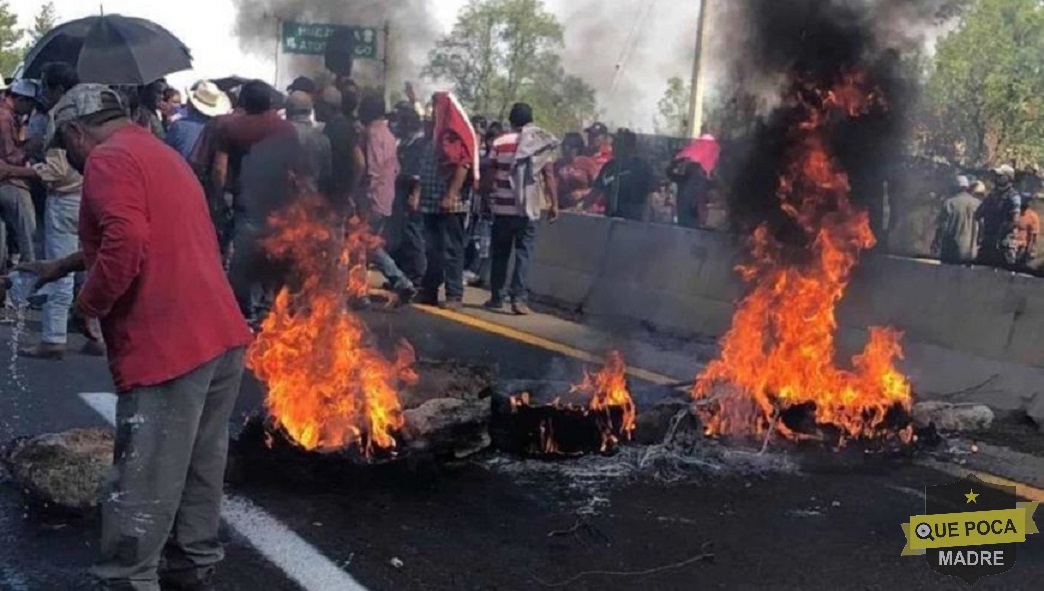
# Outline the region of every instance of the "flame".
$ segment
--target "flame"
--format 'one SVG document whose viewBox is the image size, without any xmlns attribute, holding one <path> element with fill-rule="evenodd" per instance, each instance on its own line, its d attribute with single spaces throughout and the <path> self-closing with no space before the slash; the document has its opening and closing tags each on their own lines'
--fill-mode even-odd
<svg viewBox="0 0 1044 591">
<path fill-rule="evenodd" d="M 348 297 L 366 294 L 366 254 L 379 240 L 357 219 L 350 220 L 346 232 L 341 232 L 321 198 L 306 197 L 269 219 L 270 236 L 261 243 L 272 259 L 293 265 L 292 281 L 278 292 L 272 309 L 248 353 L 248 365 L 267 386 L 266 408 L 270 416 L 296 444 L 307 450 L 327 452 L 358 445 L 368 458 L 376 448 L 390 450 L 396 446 L 395 434 L 404 426 L 397 386 L 415 381 L 413 349 L 404 341 L 400 343 L 395 359 L 387 359 L 371 345 L 368 329 L 347 305 Z"/>
<path fill-rule="evenodd" d="M 625 360 L 621 353 L 613 351 L 607 355 L 606 362 L 602 369 L 595 373 L 585 369 L 583 378 L 580 383 L 571 386 L 569 394 L 579 394 L 590 398 L 586 406 L 579 406 L 563 403 L 560 396 L 545 406 L 592 417 L 599 430 L 601 440 L 599 452 L 609 451 L 622 440 L 631 440 L 636 427 L 637 411 L 627 385 Z M 545 455 L 557 455 L 562 453 L 555 435 L 553 420 L 545 417 L 538 425 L 541 452 Z M 521 395 L 510 397 L 511 412 L 518 412 L 521 408 L 534 406 L 529 393 L 524 391 Z"/>
<path fill-rule="evenodd" d="M 780 413 L 795 406 L 814 405 L 815 423 L 840 429 L 842 439 L 881 437 L 886 414 L 897 406 L 910 410 L 911 388 L 907 378 L 896 369 L 894 361 L 902 358 L 901 333 L 889 328 L 871 327 L 867 347 L 852 360 L 851 370 L 835 367 L 836 306 L 843 296 L 861 253 L 875 244 L 867 212 L 851 202 L 849 179 L 829 151 L 827 140 L 829 129 L 838 119 L 859 117 L 884 103 L 862 73 L 848 73 L 831 89 L 824 91 L 802 84 L 794 100 L 804 116 L 792 130 L 787 169 L 779 180 L 778 195 L 782 210 L 794 221 L 806 240 L 803 263 L 795 263 L 795 249 L 772 236 L 767 225 L 759 226 L 749 241 L 751 260 L 737 269 L 752 290 L 738 305 L 729 331 L 723 337 L 721 355 L 700 374 L 692 392 L 709 434 L 762 434 L 770 428 L 790 439 L 803 437 L 783 424 Z M 912 434 L 908 427 L 898 434 L 906 442 Z"/>
<path fill-rule="evenodd" d="M 627 387 L 625 362 L 622 353 L 614 350 L 607 355 L 606 362 L 602 370 L 594 374 L 585 369 L 585 376 L 581 383 L 573 386 L 570 392 L 590 395 L 589 407 L 599 419 L 601 426 L 600 430 L 603 438 L 601 451 L 606 451 L 617 444 L 621 436 L 630 441 L 635 430 L 637 415 L 635 405 Z M 614 424 L 613 410 L 622 411 L 620 424 Z"/>
</svg>

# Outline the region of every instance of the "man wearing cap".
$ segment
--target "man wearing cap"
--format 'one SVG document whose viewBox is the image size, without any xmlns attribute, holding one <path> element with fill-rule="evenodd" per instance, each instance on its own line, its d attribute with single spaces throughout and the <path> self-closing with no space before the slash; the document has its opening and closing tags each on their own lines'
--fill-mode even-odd
<svg viewBox="0 0 1044 591">
<path fill-rule="evenodd" d="M 966 176 L 957 176 L 955 194 L 944 202 L 937 221 L 937 228 L 931 251 L 938 256 L 944 264 L 970 264 L 975 261 L 978 242 L 978 227 L 976 216 L 981 203 L 979 199 L 970 194 L 971 183 Z"/>
<path fill-rule="evenodd" d="M 358 105 L 358 96 L 353 92 L 343 93 L 335 87 L 327 87 L 321 94 L 321 108 L 317 108 L 317 119 L 324 124 L 323 133 L 328 139 L 331 147 L 332 175 L 329 197 L 331 201 L 343 214 L 347 214 L 353 207 L 351 200 L 359 186 L 365 167 L 365 157 L 361 140 L 361 131 L 356 118 L 356 112 Z"/>
<path fill-rule="evenodd" d="M 159 591 L 159 561 L 164 557 L 164 576 L 172 588 L 213 589 L 210 579 L 216 564 L 224 557 L 218 533 L 228 435 L 228 421 L 239 390 L 245 347 L 251 339 L 223 273 L 216 241 L 201 188 L 188 164 L 148 131 L 130 122 L 116 93 L 101 84 L 80 84 L 67 92 L 53 109 L 57 145 L 66 149 L 70 163 L 84 175 L 80 229 L 83 251 L 62 260 L 28 265 L 43 284 L 80 269 L 88 273 L 75 305 L 86 314 L 101 319 L 114 384 L 118 392 L 114 465 L 102 503 L 101 558 L 92 571 L 110 588 Z"/>
<path fill-rule="evenodd" d="M 205 126 L 212 118 L 226 114 L 231 111 L 231 104 L 227 95 L 223 92 L 211 81 L 199 81 L 192 89 L 188 97 L 186 113 L 171 124 L 166 135 L 166 143 L 181 154 L 187 161 L 191 160 L 192 154 Z"/>
<path fill-rule="evenodd" d="M 329 191 L 332 173 L 331 148 L 329 139 L 318 129 L 315 122 L 313 98 L 311 94 L 299 90 L 290 93 L 285 108 L 287 121 L 291 123 L 297 133 L 298 140 L 305 156 L 304 162 L 307 166 L 310 186 L 312 190 L 321 192 L 325 194 Z"/>
<path fill-rule="evenodd" d="M 1002 267 L 1015 265 L 1018 258 L 1018 252 L 1016 231 L 1021 211 L 1021 196 L 1014 187 L 1015 171 L 1011 165 L 1004 165 L 993 169 L 994 190 L 986 199 L 978 210 L 978 218 L 981 224 L 980 249 L 978 255 L 979 262 L 986 265 Z"/>
<path fill-rule="evenodd" d="M 289 95 L 295 92 L 303 92 L 313 97 L 318 91 L 316 83 L 310 78 L 306 76 L 297 76 L 286 89 L 288 95 Z"/>
<path fill-rule="evenodd" d="M 32 261 L 36 259 L 33 239 L 37 225 L 35 211 L 28 181 L 36 175 L 31 168 L 27 168 L 28 159 L 21 139 L 22 129 L 21 120 L 32 113 L 36 106 L 38 91 L 36 84 L 27 80 L 17 80 L 8 90 L 6 96 L 0 98 L 0 218 L 15 238 L 22 261 Z M 7 260 L 8 256 L 5 236 L 0 231 L 0 267 Z"/>
<path fill-rule="evenodd" d="M 602 168 L 612 160 L 614 156 L 612 141 L 608 128 L 603 122 L 595 122 L 585 130 L 587 134 L 587 156 L 590 157 L 595 164 L 596 168 L 594 172 L 595 176 L 599 174 Z"/>
</svg>

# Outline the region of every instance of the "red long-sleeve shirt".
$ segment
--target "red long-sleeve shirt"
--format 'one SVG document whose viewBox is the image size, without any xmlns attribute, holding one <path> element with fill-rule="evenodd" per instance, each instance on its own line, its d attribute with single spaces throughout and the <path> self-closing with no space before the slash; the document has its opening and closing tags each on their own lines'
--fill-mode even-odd
<svg viewBox="0 0 1044 591">
<path fill-rule="evenodd" d="M 125 126 L 93 150 L 86 162 L 79 228 L 88 274 L 79 298 L 81 307 L 101 320 L 114 382 L 119 393 L 138 387 L 157 385 L 185 374 L 230 349 L 248 344 L 251 338 L 222 269 L 217 242 L 202 189 L 193 172 L 179 154 L 139 126 Z"/>
</svg>

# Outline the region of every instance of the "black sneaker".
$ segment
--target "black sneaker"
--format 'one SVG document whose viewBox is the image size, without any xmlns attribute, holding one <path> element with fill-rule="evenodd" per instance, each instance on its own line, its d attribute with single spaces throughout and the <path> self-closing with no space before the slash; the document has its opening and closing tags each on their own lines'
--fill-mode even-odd
<svg viewBox="0 0 1044 591">
<path fill-rule="evenodd" d="M 396 292 L 399 298 L 399 305 L 408 305 L 418 296 L 418 290 L 413 286 L 408 284 L 397 289 Z"/>
<path fill-rule="evenodd" d="M 415 297 L 414 302 L 421 305 L 430 306 L 438 306 L 439 302 L 438 295 L 428 292 L 422 291 Z"/>
<path fill-rule="evenodd" d="M 503 311 L 505 308 L 505 303 L 501 300 L 495 299 L 491 299 L 484 304 L 483 307 L 488 310 L 499 311 Z"/>
</svg>

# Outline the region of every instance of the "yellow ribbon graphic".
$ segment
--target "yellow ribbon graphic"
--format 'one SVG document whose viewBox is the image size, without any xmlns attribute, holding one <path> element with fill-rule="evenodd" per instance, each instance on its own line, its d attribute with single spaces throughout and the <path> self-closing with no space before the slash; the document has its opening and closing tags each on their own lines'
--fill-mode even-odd
<svg viewBox="0 0 1044 591">
<path fill-rule="evenodd" d="M 1027 535 L 1039 533 L 1037 527 L 1033 520 L 1033 515 L 1039 503 L 1017 503 L 1015 509 L 945 514 L 921 515 L 911 517 L 910 521 L 901 525 L 907 541 L 901 555 L 906 556 L 924 554 L 926 549 L 976 546 L 1024 542 Z"/>
</svg>

